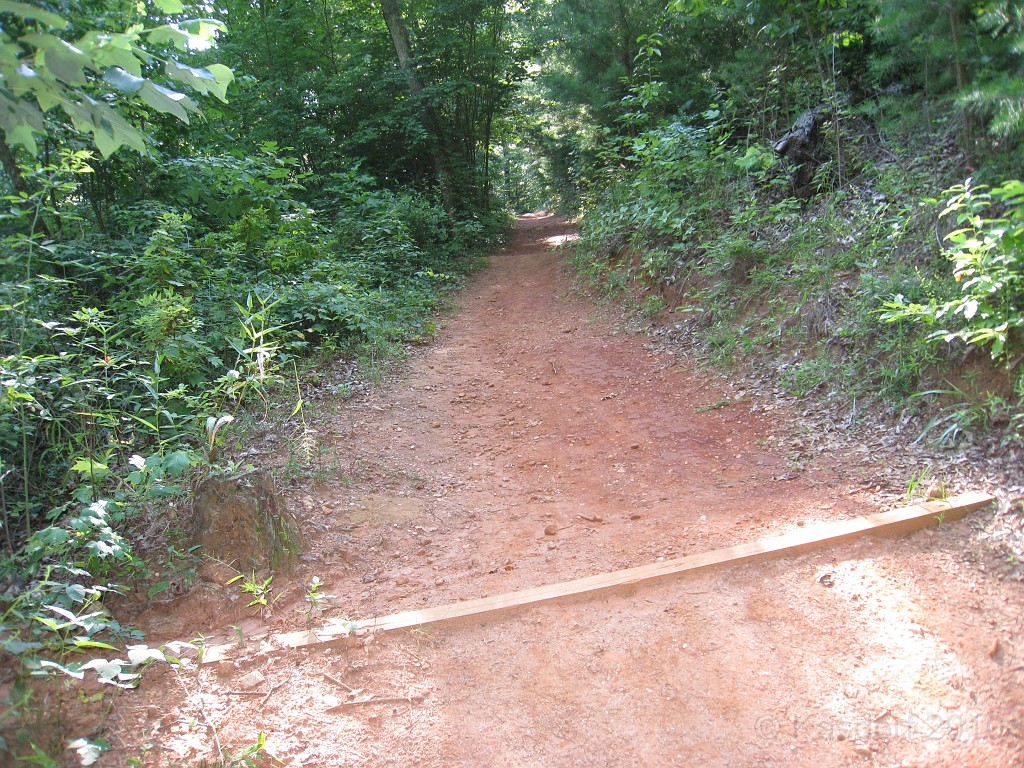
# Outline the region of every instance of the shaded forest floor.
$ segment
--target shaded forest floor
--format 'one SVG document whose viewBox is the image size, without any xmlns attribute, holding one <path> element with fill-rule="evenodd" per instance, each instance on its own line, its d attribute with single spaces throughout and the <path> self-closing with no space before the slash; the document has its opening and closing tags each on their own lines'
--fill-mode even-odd
<svg viewBox="0 0 1024 768">
<path fill-rule="evenodd" d="M 959 523 L 897 539 L 865 539 L 807 554 L 479 620 L 182 670 L 150 669 L 138 691 L 122 694 L 97 723 L 113 746 L 99 765 L 228 763 L 265 731 L 266 753 L 291 766 L 682 766 L 825 765 L 1012 766 L 1024 759 L 1024 587 L 978 532 L 994 512 L 981 512 Z M 808 452 L 791 413 L 720 379 L 697 374 L 666 348 L 621 328 L 573 291 L 558 247 L 572 237 L 572 227 L 555 217 L 521 219 L 515 239 L 470 285 L 435 343 L 417 350 L 399 378 L 364 398 L 323 400 L 316 420 L 325 472 L 287 491 L 305 537 L 300 565 L 294 575 L 274 577 L 279 599 L 269 619 L 254 617 L 236 589 L 209 573 L 183 596 L 150 607 L 137 618 L 150 644 L 204 634 L 223 638 L 306 625 L 304 586 L 316 575 L 332 597 L 324 617 L 364 618 L 545 584 L 755 540 L 816 520 L 840 519 L 893 506 L 898 500 L 885 457 L 855 444 Z M 390 702 L 355 704 L 371 694 Z"/>
</svg>

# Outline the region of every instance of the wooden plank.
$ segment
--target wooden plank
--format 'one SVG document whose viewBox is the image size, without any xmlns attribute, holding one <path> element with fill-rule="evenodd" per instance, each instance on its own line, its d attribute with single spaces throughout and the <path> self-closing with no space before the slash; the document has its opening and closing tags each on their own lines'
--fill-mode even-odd
<svg viewBox="0 0 1024 768">
<path fill-rule="evenodd" d="M 887 512 L 806 526 L 789 533 L 727 548 L 646 565 L 508 593 L 354 622 L 333 621 L 318 629 L 270 635 L 256 648 L 249 646 L 241 648 L 234 644 L 210 647 L 204 655 L 204 663 L 229 658 L 236 653 L 300 647 L 334 642 L 349 636 L 353 630 L 392 631 L 473 616 L 493 615 L 498 612 L 626 586 L 652 582 L 686 573 L 692 573 L 727 564 L 732 565 L 794 553 L 810 548 L 836 543 L 866 534 L 901 534 L 942 521 L 953 521 L 994 501 L 991 495 L 974 492 L 943 500 L 930 501 Z"/>
</svg>

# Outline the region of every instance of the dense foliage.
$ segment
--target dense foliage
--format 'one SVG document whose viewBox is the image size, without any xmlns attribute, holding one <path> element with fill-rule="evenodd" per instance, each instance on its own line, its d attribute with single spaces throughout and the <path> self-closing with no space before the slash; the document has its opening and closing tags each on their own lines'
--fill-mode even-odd
<svg viewBox="0 0 1024 768">
<path fill-rule="evenodd" d="M 1024 425 L 1021 325 L 1024 321 L 1020 188 L 1024 106 L 1024 20 L 1017 4 L 1006 2 L 911 3 L 893 0 L 799 3 L 673 2 L 667 9 L 652 4 L 633 15 L 597 1 L 567 4 L 591 10 L 586 38 L 568 15 L 552 15 L 561 42 L 548 51 L 543 105 L 561 115 L 559 141 L 537 141 L 564 202 L 585 213 L 576 262 L 601 290 L 640 297 L 644 312 L 680 312 L 672 323 L 693 333 L 714 360 L 732 362 L 747 357 L 772 365 L 782 386 L 797 395 L 824 390 L 847 400 L 850 412 L 872 400 L 903 411 L 922 390 L 942 395 L 955 428 L 931 433 L 947 440 L 999 422 L 1015 440 Z M 996 369 L 980 386 L 947 370 L 978 359 L 977 347 L 990 351 Z M 803 155 L 787 156 L 785 148 L 799 125 L 814 120 Z M 599 34 L 609 41 L 603 57 L 590 55 L 586 39 Z"/>
</svg>

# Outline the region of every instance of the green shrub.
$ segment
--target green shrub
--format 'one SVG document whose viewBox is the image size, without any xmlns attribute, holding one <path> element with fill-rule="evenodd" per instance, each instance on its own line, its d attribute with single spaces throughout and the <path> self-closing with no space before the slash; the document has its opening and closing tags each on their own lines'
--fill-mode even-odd
<svg viewBox="0 0 1024 768">
<path fill-rule="evenodd" d="M 994 189 L 982 185 L 974 186 L 968 181 L 947 191 L 949 198 L 940 216 L 953 216 L 958 227 L 945 238 L 950 242 L 944 253 L 952 263 L 952 277 L 959 288 L 959 296 L 943 301 L 933 297 L 926 303 L 910 302 L 901 294 L 886 304 L 885 319 L 893 321 L 905 318 L 913 318 L 940 329 L 931 333 L 930 339 L 949 342 L 958 339 L 969 345 L 988 347 L 993 358 L 1008 358 L 1015 336 L 1024 325 L 1024 182 L 1009 181 Z M 992 218 L 985 217 L 995 204 L 998 214 Z"/>
</svg>

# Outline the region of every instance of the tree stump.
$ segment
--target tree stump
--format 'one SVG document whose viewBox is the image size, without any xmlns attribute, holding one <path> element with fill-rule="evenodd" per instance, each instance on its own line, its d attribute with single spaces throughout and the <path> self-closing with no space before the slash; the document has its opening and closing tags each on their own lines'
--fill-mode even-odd
<svg viewBox="0 0 1024 768">
<path fill-rule="evenodd" d="M 773 149 L 777 155 L 791 162 L 795 167 L 792 177 L 793 192 L 797 197 L 808 198 L 814 193 L 814 175 L 821 163 L 819 156 L 820 128 L 828 118 L 828 112 L 825 108 L 819 107 L 804 113 L 798 118 L 789 131 L 773 144 Z"/>
<path fill-rule="evenodd" d="M 207 557 L 222 561 L 239 570 L 261 570 L 268 567 L 274 570 L 288 570 L 298 555 L 298 527 L 294 517 L 287 510 L 280 492 L 269 473 L 262 470 L 254 470 L 239 475 L 210 477 L 198 483 L 194 488 L 193 503 L 195 522 L 193 541 L 201 546 L 201 552 Z"/>
</svg>

